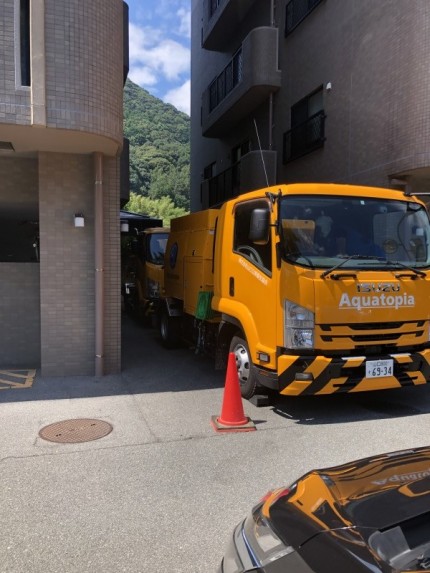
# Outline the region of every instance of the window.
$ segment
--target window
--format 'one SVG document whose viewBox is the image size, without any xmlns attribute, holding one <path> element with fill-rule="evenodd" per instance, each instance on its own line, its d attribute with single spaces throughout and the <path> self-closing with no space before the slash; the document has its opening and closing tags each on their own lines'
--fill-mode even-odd
<svg viewBox="0 0 430 573">
<path fill-rule="evenodd" d="M 243 156 L 250 152 L 251 148 L 250 140 L 248 139 L 243 142 L 232 149 L 231 157 L 232 169 L 232 182 L 234 189 L 240 190 L 241 172 L 241 160 Z"/>
<path fill-rule="evenodd" d="M 290 0 L 286 6 L 286 14 L 285 37 L 302 21 L 311 13 L 316 6 L 322 2 L 322 0 Z"/>
<path fill-rule="evenodd" d="M 20 65 L 20 84 L 23 86 L 31 86 L 30 56 L 30 0 L 20 0 L 19 9 L 19 20 L 20 24 L 19 31 L 20 45 L 19 43 L 20 55 L 19 61 Z"/>
<path fill-rule="evenodd" d="M 291 108 L 291 131 L 284 133 L 283 144 L 283 162 L 285 163 L 311 152 L 324 145 L 325 138 L 324 134 L 325 124 L 325 116 L 323 108 L 323 90 L 321 86 L 314 92 L 302 99 Z"/>
<path fill-rule="evenodd" d="M 210 179 L 215 176 L 216 170 L 216 162 L 212 162 L 212 163 L 208 165 L 204 168 L 203 175 L 203 179 L 205 180 Z"/>
<path fill-rule="evenodd" d="M 249 238 L 252 212 L 256 209 L 268 209 L 268 205 L 266 201 L 259 200 L 239 204 L 236 208 L 235 215 L 234 243 L 233 248 L 234 252 L 246 258 L 258 266 L 263 268 L 267 271 L 271 272 L 271 244 L 270 237 L 266 244 L 255 243 Z"/>
</svg>

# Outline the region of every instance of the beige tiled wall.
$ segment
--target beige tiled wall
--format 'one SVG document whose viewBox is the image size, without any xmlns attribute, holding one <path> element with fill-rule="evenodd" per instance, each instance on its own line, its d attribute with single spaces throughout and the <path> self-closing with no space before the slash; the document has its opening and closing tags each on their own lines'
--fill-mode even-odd
<svg viewBox="0 0 430 573">
<path fill-rule="evenodd" d="M 122 141 L 122 87 L 123 81 L 122 34 L 123 9 L 121 0 L 93 0 L 85 2 L 81 0 L 45 0 L 46 10 L 46 67 L 47 119 L 49 127 L 80 130 L 103 135 Z"/>
<path fill-rule="evenodd" d="M 41 317 L 42 373 L 46 375 L 93 375 L 95 366 L 95 272 L 94 249 L 94 164 L 92 155 L 40 154 L 39 174 L 41 275 Z M 121 343 L 120 312 L 120 282 L 119 201 L 119 161 L 115 158 L 104 158 L 103 188 L 104 232 L 105 328 L 104 374 L 114 373 L 120 370 Z M 85 219 L 85 228 L 74 228 L 74 215 L 81 211 Z"/>
</svg>

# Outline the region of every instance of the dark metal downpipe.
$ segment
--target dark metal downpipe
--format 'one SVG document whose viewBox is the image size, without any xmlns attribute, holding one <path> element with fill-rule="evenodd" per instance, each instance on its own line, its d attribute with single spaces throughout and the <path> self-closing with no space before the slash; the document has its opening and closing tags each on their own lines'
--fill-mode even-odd
<svg viewBox="0 0 430 573">
<path fill-rule="evenodd" d="M 94 187 L 95 193 L 95 375 L 99 377 L 103 376 L 104 372 L 104 356 L 103 352 L 104 348 L 104 243 L 103 220 L 103 154 L 99 152 L 94 154 L 94 167 L 95 183 Z"/>
</svg>

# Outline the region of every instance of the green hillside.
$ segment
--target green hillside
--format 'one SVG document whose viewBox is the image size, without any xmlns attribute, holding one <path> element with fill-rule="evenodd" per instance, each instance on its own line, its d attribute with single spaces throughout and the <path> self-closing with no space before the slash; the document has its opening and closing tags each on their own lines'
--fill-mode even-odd
<svg viewBox="0 0 430 573">
<path fill-rule="evenodd" d="M 130 181 L 131 201 L 129 205 L 130 211 L 139 204 L 148 211 L 148 205 L 156 205 L 161 201 L 165 208 L 169 198 L 178 211 L 189 210 L 190 125 L 190 117 L 149 94 L 146 90 L 127 80 L 124 90 L 124 134 L 130 141 Z M 159 214 L 154 212 L 149 215 Z"/>
</svg>

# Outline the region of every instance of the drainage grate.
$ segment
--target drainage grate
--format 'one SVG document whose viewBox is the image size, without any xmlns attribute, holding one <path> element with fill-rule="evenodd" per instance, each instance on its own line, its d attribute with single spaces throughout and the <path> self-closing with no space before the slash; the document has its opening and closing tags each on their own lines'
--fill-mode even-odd
<svg viewBox="0 0 430 573">
<path fill-rule="evenodd" d="M 113 430 L 112 425 L 105 421 L 94 419 L 73 419 L 59 422 L 46 426 L 39 431 L 39 435 L 42 439 L 53 442 L 62 443 L 79 443 L 96 440 L 106 436 Z"/>
</svg>

